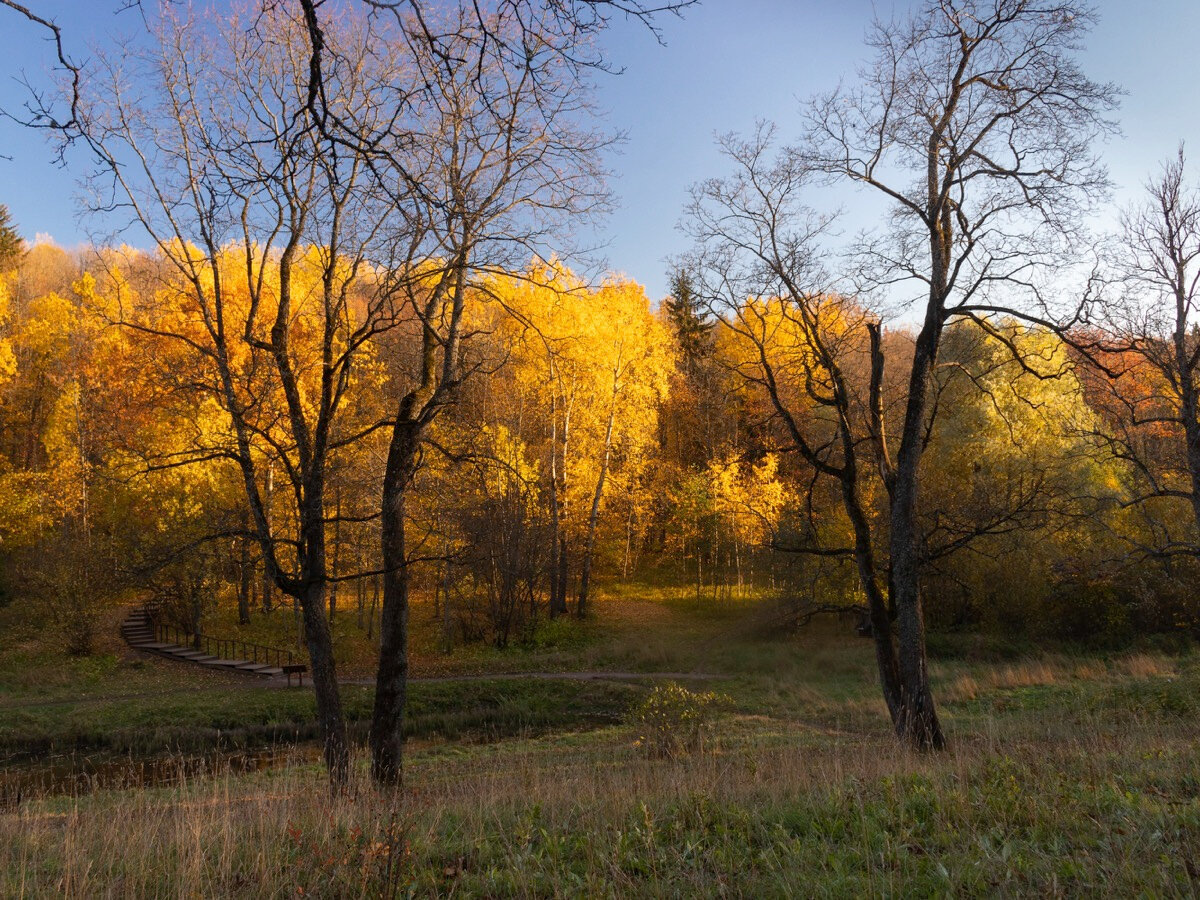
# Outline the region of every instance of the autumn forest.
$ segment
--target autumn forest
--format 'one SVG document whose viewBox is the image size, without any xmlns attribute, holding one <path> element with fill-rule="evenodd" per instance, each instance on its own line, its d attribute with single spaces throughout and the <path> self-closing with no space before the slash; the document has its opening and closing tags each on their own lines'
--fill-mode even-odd
<svg viewBox="0 0 1200 900">
<path fill-rule="evenodd" d="M 694 185 L 678 223 L 690 249 L 664 260 L 670 295 L 658 298 L 588 244 L 611 204 L 606 160 L 620 137 L 595 107 L 596 82 L 627 76 L 602 38 L 617 18 L 660 40 L 704 4 L 621 2 L 251 2 L 200 8 L 134 3 L 130 38 L 71 55 L 68 23 L 3 0 L 0 22 L 46 41 L 56 74 L 9 113 L 9 127 L 40 130 L 78 191 L 93 241 L 72 249 L 35 239 L 0 205 L 0 709 L 0 835 L 0 893 L 15 895 L 597 896 L 1185 893 L 1196 888 L 1195 722 L 1200 703 L 1200 190 L 1186 147 L 1165 145 L 1132 202 L 1117 204 L 1102 152 L 1120 126 L 1121 86 L 1091 80 L 1078 58 L 1097 13 L 1077 0 L 930 0 L 870 24 L 857 73 L 831 93 L 804 97 L 800 134 L 769 124 L 717 137 L 724 168 Z M 113 814 L 138 822 L 119 854 L 104 829 Z M 840 197 L 870 206 L 870 228 L 845 226 Z"/>
</svg>

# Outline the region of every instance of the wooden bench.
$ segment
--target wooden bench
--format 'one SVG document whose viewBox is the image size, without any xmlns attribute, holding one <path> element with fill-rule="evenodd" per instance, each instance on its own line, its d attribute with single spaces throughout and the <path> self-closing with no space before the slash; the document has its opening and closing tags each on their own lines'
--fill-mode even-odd
<svg viewBox="0 0 1200 900">
<path fill-rule="evenodd" d="M 307 667 L 302 664 L 288 664 L 281 667 L 287 679 L 288 687 L 292 686 L 292 676 L 297 675 L 297 686 L 302 686 L 303 682 L 303 674 L 307 671 Z"/>
</svg>

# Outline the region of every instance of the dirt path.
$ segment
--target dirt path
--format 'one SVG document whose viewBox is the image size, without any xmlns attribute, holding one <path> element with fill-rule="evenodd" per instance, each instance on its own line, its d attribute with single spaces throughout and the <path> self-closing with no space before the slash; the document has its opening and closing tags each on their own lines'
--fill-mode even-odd
<svg viewBox="0 0 1200 900">
<path fill-rule="evenodd" d="M 607 681 L 668 680 L 703 680 L 721 677 L 717 675 L 704 673 L 660 672 L 632 672 L 592 670 L 594 671 L 528 672 L 483 673 L 460 675 L 415 677 L 409 679 L 409 683 L 448 683 L 487 680 L 502 680 L 525 679 L 586 681 L 593 680 Z M 339 684 L 372 685 L 376 682 L 368 677 L 356 679 L 339 679 Z"/>
</svg>

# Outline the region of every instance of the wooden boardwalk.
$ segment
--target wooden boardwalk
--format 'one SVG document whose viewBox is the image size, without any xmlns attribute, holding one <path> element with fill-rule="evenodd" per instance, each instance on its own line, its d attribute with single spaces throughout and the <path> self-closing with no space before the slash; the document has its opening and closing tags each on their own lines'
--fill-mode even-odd
<svg viewBox="0 0 1200 900">
<path fill-rule="evenodd" d="M 285 652 L 241 641 L 201 638 L 201 644 L 224 652 L 219 654 L 202 651 L 191 643 L 179 643 L 180 634 L 174 629 L 169 630 L 175 642 L 163 639 L 168 629 L 155 625 L 152 607 L 140 606 L 131 611 L 121 623 L 121 635 L 131 648 L 152 653 L 184 663 L 266 677 L 276 677 L 302 673 L 305 667 L 291 664 L 291 654 L 287 653 L 287 662 L 282 658 Z M 270 661 L 273 654 L 276 661 Z"/>
</svg>

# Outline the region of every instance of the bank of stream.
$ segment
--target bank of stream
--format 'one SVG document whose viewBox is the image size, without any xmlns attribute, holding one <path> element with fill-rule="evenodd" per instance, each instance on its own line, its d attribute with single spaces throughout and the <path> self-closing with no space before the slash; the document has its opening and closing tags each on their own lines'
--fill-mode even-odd
<svg viewBox="0 0 1200 900">
<path fill-rule="evenodd" d="M 307 743 L 249 750 L 214 751 L 202 754 L 160 754 L 143 757 L 85 753 L 73 753 L 42 756 L 19 755 L 0 760 L 0 810 L 12 810 L 25 801 L 37 797 L 60 796 L 82 796 L 101 790 L 130 790 L 174 785 L 184 781 L 204 780 L 256 772 L 287 765 L 301 764 L 319 761 L 319 744 Z"/>
</svg>

